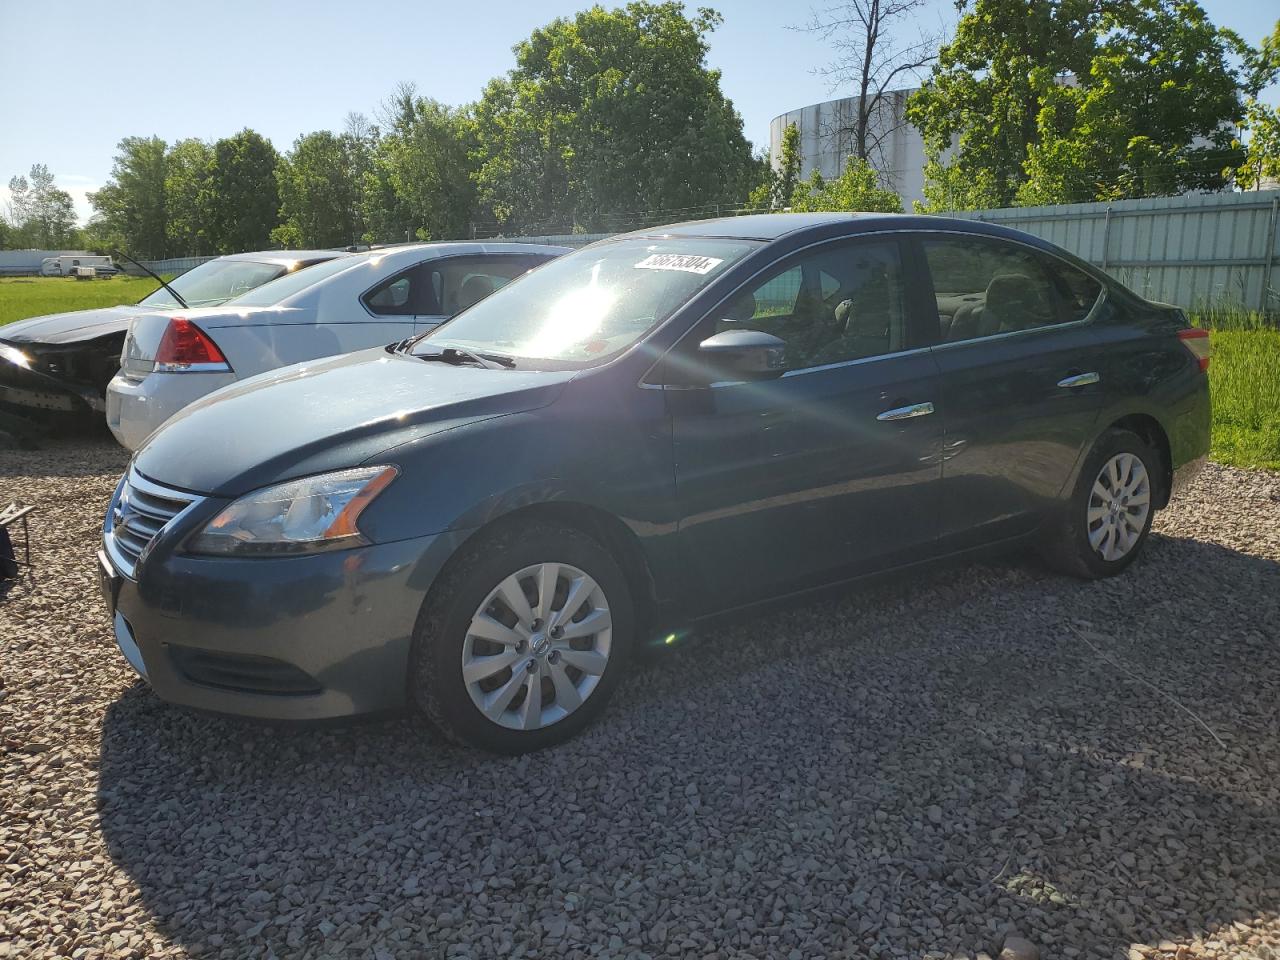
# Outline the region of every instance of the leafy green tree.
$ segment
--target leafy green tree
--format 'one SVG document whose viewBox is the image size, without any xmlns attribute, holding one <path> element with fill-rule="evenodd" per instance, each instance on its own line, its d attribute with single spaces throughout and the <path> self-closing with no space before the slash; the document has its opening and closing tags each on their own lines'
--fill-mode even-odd
<svg viewBox="0 0 1280 960">
<path fill-rule="evenodd" d="M 170 256 L 201 256 L 212 252 L 213 248 L 205 232 L 206 211 L 205 206 L 214 149 L 206 142 L 194 137 L 174 142 L 166 157 L 165 189 L 166 227 L 168 252 Z"/>
<path fill-rule="evenodd" d="M 320 131 L 298 137 L 291 152 L 281 157 L 275 172 L 279 188 L 281 225 L 273 235 L 276 240 L 288 246 L 331 247 L 349 244 L 359 239 L 364 231 L 360 206 L 362 186 L 355 154 L 358 145 L 345 134 Z"/>
<path fill-rule="evenodd" d="M 1024 168 L 1028 179 L 1018 188 L 1017 203 L 1056 203 L 1178 194 L 1192 190 L 1217 190 L 1227 185 L 1222 168 L 1240 163 L 1242 152 L 1233 146 L 1230 128 L 1240 121 L 1239 76 L 1229 61 L 1238 39 L 1216 27 L 1195 2 L 1146 1 L 1114 5 L 1102 17 L 1103 36 L 1093 58 L 1087 82 L 1055 85 L 1044 93 L 1035 140 L 1029 147 Z"/>
<path fill-rule="evenodd" d="M 942 47 L 931 77 L 908 103 L 908 119 L 921 130 L 926 146 L 926 209 L 940 209 L 934 204 L 945 200 L 947 210 L 1011 205 L 1025 176 L 1023 166 L 1028 148 L 1035 140 L 1042 96 L 1064 75 L 1087 76 L 1094 49 L 1098 17 L 1096 0 L 1063 0 L 1058 4 L 1035 0 L 972 0 L 958 23 L 953 40 Z M 942 155 L 954 146 L 954 153 L 944 161 Z"/>
<path fill-rule="evenodd" d="M 773 202 L 774 207 L 784 207 L 790 204 L 799 182 L 802 170 L 802 157 L 800 147 L 800 134 L 797 125 L 791 123 L 784 132 L 780 148 L 780 160 L 776 181 L 774 185 Z"/>
<path fill-rule="evenodd" d="M 1260 92 L 1280 77 L 1280 21 L 1277 21 L 1272 33 L 1263 39 L 1258 49 L 1244 51 L 1246 101 L 1240 133 L 1249 135 L 1247 142 L 1242 142 L 1244 137 L 1237 138 L 1232 145 L 1244 152 L 1244 159 L 1233 173 L 1237 184 L 1242 188 L 1256 190 L 1280 182 L 1280 110 L 1259 100 Z"/>
<path fill-rule="evenodd" d="M 16 247 L 30 247 L 48 249 L 66 248 L 75 241 L 77 218 L 71 196 L 56 186 L 54 175 L 42 164 L 35 164 L 31 168 L 28 176 L 14 176 L 9 182 L 10 198 L 8 216 L 10 227 L 9 242 Z"/>
<path fill-rule="evenodd" d="M 159 137 L 127 137 L 119 141 L 110 179 L 100 190 L 89 194 L 88 198 L 95 211 L 98 233 L 111 244 L 136 257 L 145 258 L 161 258 L 167 255 L 167 216 L 165 192 L 166 170 L 166 144 Z"/>
<path fill-rule="evenodd" d="M 246 128 L 234 136 L 218 140 L 214 145 L 207 183 L 201 195 L 201 205 L 205 213 L 206 235 L 214 251 L 224 254 L 266 248 L 271 245 L 271 233 L 279 224 L 279 195 L 275 172 L 278 156 L 270 142 L 254 131 Z"/>
<path fill-rule="evenodd" d="M 401 85 L 385 109 L 388 130 L 373 148 L 369 173 L 365 177 L 365 211 L 376 239 L 403 239 L 407 233 L 420 240 L 469 237 L 476 204 L 474 124 L 467 111 L 451 108 L 432 99 L 417 96 L 411 85 Z"/>
<path fill-rule="evenodd" d="M 1280 110 L 1251 98 L 1246 105 L 1246 114 L 1241 128 L 1249 134 L 1247 143 L 1236 142 L 1245 152 L 1245 159 L 1234 172 L 1236 181 L 1240 188 L 1257 190 L 1280 182 Z"/>
<path fill-rule="evenodd" d="M 994 208 L 1006 205 L 997 181 L 997 172 L 989 168 L 957 162 L 946 162 L 935 155 L 927 157 L 924 169 L 923 200 L 913 201 L 914 211 L 928 213 Z"/>
<path fill-rule="evenodd" d="M 763 210 L 787 208 L 799 180 L 802 167 L 799 130 L 795 124 L 789 124 L 784 131 L 780 147 L 778 168 L 774 168 L 767 154 L 763 158 L 766 165 L 765 174 L 749 196 L 748 204 L 752 209 Z"/>
<path fill-rule="evenodd" d="M 929 81 L 908 105 L 909 118 L 923 132 L 928 159 L 925 209 L 954 209 L 1162 194 L 1223 187 L 1222 167 L 1232 159 L 1229 127 L 1240 119 L 1239 76 L 1230 59 L 1245 52 L 1235 35 L 1214 26 L 1194 0 L 971 0 Z"/>
<path fill-rule="evenodd" d="M 798 183 L 793 192 L 790 207 L 795 212 L 841 211 L 880 212 L 903 212 L 899 195 L 880 186 L 877 171 L 865 160 L 849 157 L 844 170 L 838 178 L 827 181 L 815 170 L 808 179 Z"/>
<path fill-rule="evenodd" d="M 571 227 L 587 230 L 625 225 L 636 211 L 739 203 L 751 188 L 755 167 L 739 115 L 720 89 L 720 72 L 706 67 L 707 37 L 722 20 L 717 12 L 702 8 L 690 19 L 679 2 L 635 2 L 619 9 L 592 8 L 539 29 L 515 48 L 516 66 L 506 77 L 490 81 L 475 111 L 480 198 L 503 228 L 534 231 Z"/>
</svg>

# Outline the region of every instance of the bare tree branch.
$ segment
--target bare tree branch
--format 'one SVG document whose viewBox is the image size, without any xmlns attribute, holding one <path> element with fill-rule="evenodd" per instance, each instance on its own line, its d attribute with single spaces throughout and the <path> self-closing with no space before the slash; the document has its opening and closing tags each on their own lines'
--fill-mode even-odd
<svg viewBox="0 0 1280 960">
<path fill-rule="evenodd" d="M 813 71 L 828 80 L 832 91 L 845 90 L 856 106 L 849 122 L 828 123 L 819 135 L 836 140 L 838 154 L 848 145 L 848 155 L 871 163 L 881 172 L 882 181 L 890 172 L 884 162 L 884 150 L 893 133 L 904 125 L 906 120 L 887 107 L 895 84 L 916 80 L 936 59 L 942 39 L 942 29 L 933 32 L 917 27 L 917 39 L 900 39 L 902 28 L 919 20 L 918 14 L 931 0 L 841 0 L 828 6 L 812 9 L 808 25 L 792 28 L 810 33 L 831 43 L 836 55 L 831 62 Z"/>
</svg>

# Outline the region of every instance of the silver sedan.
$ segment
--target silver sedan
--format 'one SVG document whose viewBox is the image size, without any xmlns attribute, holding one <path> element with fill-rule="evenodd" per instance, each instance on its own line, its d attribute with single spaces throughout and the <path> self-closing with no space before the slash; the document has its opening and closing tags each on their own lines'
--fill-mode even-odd
<svg viewBox="0 0 1280 960">
<path fill-rule="evenodd" d="M 118 440 L 131 451 L 180 409 L 221 387 L 282 366 L 393 342 L 428 330 L 480 300 L 519 275 L 566 252 L 567 248 L 508 242 L 451 242 L 388 248 L 336 259 L 275 280 L 216 308 L 159 311 L 134 317 L 124 344 L 120 370 L 107 388 L 107 423 Z"/>
</svg>

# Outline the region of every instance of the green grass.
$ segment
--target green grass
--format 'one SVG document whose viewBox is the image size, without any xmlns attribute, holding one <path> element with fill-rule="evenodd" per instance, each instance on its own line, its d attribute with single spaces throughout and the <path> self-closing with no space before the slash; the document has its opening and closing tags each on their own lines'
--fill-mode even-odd
<svg viewBox="0 0 1280 960">
<path fill-rule="evenodd" d="M 0 325 L 34 316 L 124 304 L 136 303 L 157 288 L 156 282 L 149 277 L 139 278 L 117 276 L 109 279 L 79 280 L 55 277 L 30 277 L 0 278 Z"/>
<path fill-rule="evenodd" d="M 1209 370 L 1213 407 L 1213 459 L 1231 466 L 1280 470 L 1280 329 L 1266 323 L 1258 314 L 1228 303 L 1218 303 L 1194 314 L 1195 324 L 1210 329 L 1213 354 Z"/>
</svg>

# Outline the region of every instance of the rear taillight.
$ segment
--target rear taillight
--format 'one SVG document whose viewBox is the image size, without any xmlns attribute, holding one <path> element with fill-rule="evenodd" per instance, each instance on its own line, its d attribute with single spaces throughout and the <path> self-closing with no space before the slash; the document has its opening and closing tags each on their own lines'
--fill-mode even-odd
<svg viewBox="0 0 1280 960">
<path fill-rule="evenodd" d="M 1179 332 L 1178 336 L 1184 345 L 1197 361 L 1201 371 L 1207 371 L 1211 357 L 1211 349 L 1210 336 L 1207 330 L 1195 328 L 1189 328 Z"/>
<path fill-rule="evenodd" d="M 156 352 L 155 369 L 162 372 L 212 372 L 229 371 L 230 367 L 221 351 L 211 338 L 193 322 L 183 317 L 173 317 L 169 321 Z"/>
</svg>

